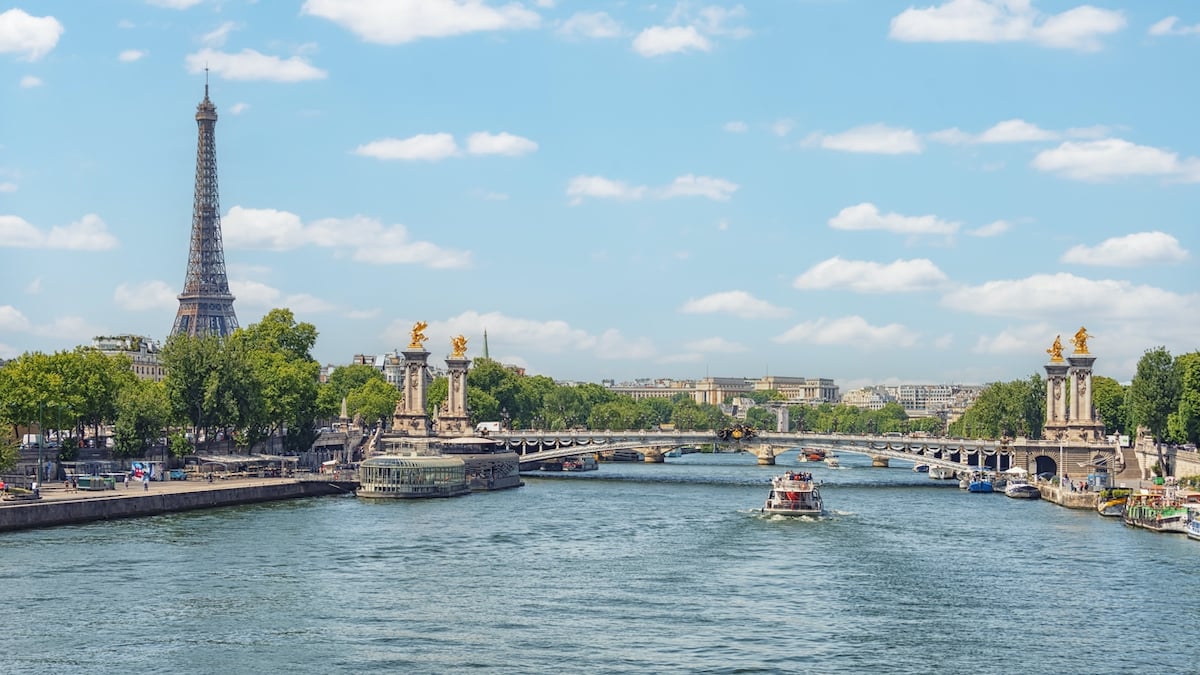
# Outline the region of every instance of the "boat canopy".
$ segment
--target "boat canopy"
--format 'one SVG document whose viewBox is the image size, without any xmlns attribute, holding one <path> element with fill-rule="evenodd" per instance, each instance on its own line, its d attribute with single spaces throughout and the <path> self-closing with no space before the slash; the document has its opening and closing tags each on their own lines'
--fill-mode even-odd
<svg viewBox="0 0 1200 675">
<path fill-rule="evenodd" d="M 1028 476 L 1028 471 L 1022 467 L 1018 467 L 1014 466 L 1002 472 L 1009 475 L 1022 476 Z"/>
</svg>

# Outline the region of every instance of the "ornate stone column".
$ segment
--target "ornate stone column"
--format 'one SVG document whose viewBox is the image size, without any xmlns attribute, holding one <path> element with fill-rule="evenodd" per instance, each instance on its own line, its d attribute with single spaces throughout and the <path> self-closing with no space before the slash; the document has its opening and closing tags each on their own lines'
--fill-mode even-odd
<svg viewBox="0 0 1200 675">
<path fill-rule="evenodd" d="M 426 409 L 427 360 L 429 353 L 422 345 L 426 338 L 422 332 L 428 324 L 419 321 L 412 330 L 412 340 L 407 350 L 403 351 L 404 358 L 402 400 L 398 403 L 393 418 L 392 433 L 413 436 L 429 436 L 433 433 Z"/>
<path fill-rule="evenodd" d="M 445 360 L 448 370 L 448 393 L 446 401 L 440 408 L 437 423 L 439 436 L 463 436 L 472 434 L 467 403 L 467 376 L 470 359 L 465 358 L 466 338 L 460 335 L 452 339 L 453 354 Z"/>
<path fill-rule="evenodd" d="M 1068 399 L 1067 380 L 1069 366 L 1062 357 L 1062 347 L 1060 338 L 1056 337 L 1053 346 L 1045 351 L 1051 355 L 1050 363 L 1044 366 L 1047 374 L 1046 387 L 1046 408 L 1044 430 L 1045 438 L 1061 438 L 1067 431 L 1068 421 L 1066 408 Z"/>
</svg>

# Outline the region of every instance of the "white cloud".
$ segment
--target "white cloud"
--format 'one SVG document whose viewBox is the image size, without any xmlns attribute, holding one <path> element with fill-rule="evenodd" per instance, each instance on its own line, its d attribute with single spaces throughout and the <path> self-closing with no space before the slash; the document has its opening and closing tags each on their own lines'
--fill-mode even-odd
<svg viewBox="0 0 1200 675">
<path fill-rule="evenodd" d="M 497 154 L 511 156 L 518 156 L 534 152 L 539 148 L 537 143 L 529 139 L 503 132 L 494 135 L 487 132 L 477 132 L 470 135 L 467 140 L 467 148 L 469 153 L 477 155 L 484 155 Z"/>
<path fill-rule="evenodd" d="M 872 124 L 854 128 L 838 134 L 827 135 L 814 133 L 805 140 L 806 145 L 816 144 L 827 149 L 859 153 L 892 154 L 902 154 L 921 153 L 922 145 L 917 134 L 912 129 L 895 128 L 880 124 Z"/>
<path fill-rule="evenodd" d="M 973 353 L 990 354 L 1008 354 L 1035 353 L 1044 348 L 1042 344 L 1045 340 L 1045 335 L 1052 334 L 1052 330 L 1045 322 L 1014 328 L 1010 327 L 994 334 L 980 335 L 972 349 Z"/>
<path fill-rule="evenodd" d="M 640 32 L 633 41 L 633 49 L 642 56 L 650 57 L 673 53 L 691 51 L 700 51 L 707 52 L 711 50 L 712 43 L 693 26 L 653 26 Z"/>
<path fill-rule="evenodd" d="M 845 289 L 862 293 L 877 293 L 908 292 L 934 289 L 944 286 L 948 281 L 946 275 L 929 259 L 898 260 L 885 264 L 875 262 L 847 260 L 835 256 L 813 266 L 794 280 L 793 287 L 800 289 Z"/>
<path fill-rule="evenodd" d="M 933 343 L 935 347 L 940 350 L 948 350 L 953 344 L 956 337 L 952 334 L 945 334 L 935 339 Z"/>
<path fill-rule="evenodd" d="M 15 192 L 19 189 L 16 183 L 8 182 L 0 182 L 0 193 L 10 193 Z"/>
<path fill-rule="evenodd" d="M 236 297 L 238 305 L 260 308 L 268 308 L 279 307 L 282 294 L 278 289 L 257 281 L 251 281 L 229 278 L 230 292 Z"/>
<path fill-rule="evenodd" d="M 372 308 L 374 309 L 358 310 L 351 310 L 345 313 L 345 318 L 356 320 L 365 320 L 377 318 L 383 312 L 378 308 Z"/>
<path fill-rule="evenodd" d="M 893 39 L 910 42 L 1030 42 L 1047 47 L 1092 51 L 1101 48 L 1100 37 L 1120 31 L 1127 24 L 1121 12 L 1099 9 L 1085 4 L 1057 14 L 1048 15 L 1034 9 L 1030 0 L 951 0 L 940 5 L 921 9 L 910 7 L 892 19 L 888 36 Z"/>
<path fill-rule="evenodd" d="M 790 119 L 782 118 L 772 123 L 770 126 L 772 133 L 779 137 L 783 137 L 789 134 L 794 127 L 794 121 Z"/>
<path fill-rule="evenodd" d="M 1078 264 L 1102 266 L 1129 267 L 1180 263 L 1188 259 L 1189 253 L 1183 248 L 1175 237 L 1160 231 L 1138 233 L 1108 239 L 1093 247 L 1078 244 L 1065 252 L 1061 258 L 1061 262 Z"/>
<path fill-rule="evenodd" d="M 1012 224 L 1004 220 L 997 220 L 992 222 L 971 230 L 966 231 L 967 234 L 978 237 L 991 237 L 1000 235 L 1012 229 Z"/>
<path fill-rule="evenodd" d="M 656 353 L 653 343 L 649 338 L 643 337 L 634 339 L 628 338 L 616 329 L 607 329 L 598 336 L 596 346 L 592 354 L 597 358 L 607 360 L 631 360 L 646 359 L 654 357 Z"/>
<path fill-rule="evenodd" d="M 228 80 L 291 82 L 326 79 L 327 72 L 308 63 L 304 58 L 297 56 L 285 59 L 276 56 L 266 55 L 248 48 L 235 54 L 222 52 L 209 48 L 204 48 L 198 52 L 185 56 L 185 63 L 189 73 L 196 74 L 204 72 L 206 68 Z"/>
<path fill-rule="evenodd" d="M 989 144 L 1030 142 L 1056 140 L 1060 138 L 1060 133 L 1042 129 L 1036 125 L 1021 119 L 1010 119 L 998 123 L 978 135 L 974 135 L 962 131 L 956 127 L 928 134 L 928 139 L 949 144 Z"/>
<path fill-rule="evenodd" d="M 42 278 L 39 277 L 32 280 L 24 289 L 26 294 L 33 295 L 38 295 L 41 291 Z"/>
<path fill-rule="evenodd" d="M 481 346 L 483 330 L 487 330 L 489 342 L 499 348 L 501 344 L 520 345 L 522 350 L 532 353 L 561 353 L 565 351 L 589 351 L 597 347 L 597 339 L 582 329 L 574 328 L 562 320 L 541 321 L 507 316 L 496 312 L 482 313 L 467 311 L 443 321 L 430 321 L 426 333 L 432 342 L 440 342 L 448 346 L 450 337 L 459 334 L 467 336 L 470 344 L 477 335 Z M 408 338 L 413 322 L 408 320 L 397 320 L 387 332 L 397 331 L 398 337 Z"/>
<path fill-rule="evenodd" d="M 123 283 L 118 285 L 114 293 L 114 300 L 117 306 L 126 310 L 136 311 L 155 310 L 170 311 L 178 308 L 179 302 L 177 295 L 177 290 L 162 281 L 155 280 L 136 284 Z"/>
<path fill-rule="evenodd" d="M 108 250 L 116 247 L 118 243 L 115 237 L 107 231 L 107 227 L 101 218 L 94 214 L 86 214 L 79 220 L 64 226 L 52 226 L 48 232 L 44 232 L 18 216 L 0 216 L 0 247 L 60 249 L 69 250 Z"/>
<path fill-rule="evenodd" d="M 1022 279 L 989 281 L 977 286 L 966 286 L 947 293 L 942 299 L 942 306 L 973 314 L 1022 318 L 1037 317 L 1049 318 L 1099 316 L 1110 320 L 1145 319 L 1159 322 L 1162 317 L 1178 315 L 1180 308 L 1200 306 L 1200 294 L 1182 295 L 1154 287 L 1134 284 L 1123 280 L 1093 280 L 1066 273 L 1033 275 Z"/>
<path fill-rule="evenodd" d="M 746 319 L 759 318 L 776 318 L 784 316 L 789 313 L 787 309 L 774 306 L 767 302 L 756 298 L 744 291 L 737 290 L 716 293 L 697 299 L 690 299 L 678 310 L 682 313 L 701 314 L 728 314 Z"/>
<path fill-rule="evenodd" d="M 688 174 L 684 176 L 677 177 L 672 183 L 660 192 L 660 198 L 670 198 L 684 196 L 699 196 L 718 201 L 728 201 L 739 186 L 725 179 Z"/>
<path fill-rule="evenodd" d="M 580 176 L 572 177 L 566 191 L 572 205 L 579 205 L 585 197 L 623 200 L 640 200 L 648 190 L 645 186 L 631 186 L 621 181 L 617 181 L 598 176 Z"/>
<path fill-rule="evenodd" d="M 26 75 L 21 78 L 18 85 L 22 88 L 35 88 L 43 85 L 43 81 L 38 77 L 30 75 Z"/>
<path fill-rule="evenodd" d="M 605 12 L 578 12 L 569 18 L 558 28 L 557 33 L 568 38 L 586 38 L 599 39 L 620 37 L 623 31 L 620 24 Z"/>
<path fill-rule="evenodd" d="M 134 49 L 122 50 L 118 55 L 118 60 L 125 63 L 134 62 L 139 60 L 145 56 L 146 52 Z"/>
<path fill-rule="evenodd" d="M 235 115 L 239 115 L 243 112 L 250 108 L 249 103 L 239 102 L 232 105 L 229 110 L 231 114 Z"/>
<path fill-rule="evenodd" d="M 53 16 L 35 17 L 18 8 L 12 8 L 0 14 L 0 53 L 12 53 L 21 54 L 23 59 L 29 61 L 37 61 L 55 48 L 60 37 L 64 31 L 63 25 Z"/>
<path fill-rule="evenodd" d="M 217 28 L 201 37 L 201 43 L 209 47 L 221 47 L 225 45 L 231 32 L 239 27 L 237 23 L 230 21 L 223 23 Z"/>
<path fill-rule="evenodd" d="M 689 342 L 684 345 L 684 349 L 690 352 L 709 353 L 739 353 L 749 351 L 748 347 L 740 343 L 734 342 L 721 337 L 711 337 Z"/>
<path fill-rule="evenodd" d="M 418 264 L 431 268 L 457 268 L 470 266 L 471 252 L 443 248 L 429 242 L 412 240 L 406 227 L 400 224 L 387 226 L 375 219 L 359 216 L 344 219 L 326 218 L 305 225 L 296 214 L 272 209 L 251 209 L 234 205 L 223 219 L 223 242 L 229 248 L 288 250 L 308 245 L 349 251 L 353 260 L 375 264 Z"/>
<path fill-rule="evenodd" d="M 863 230 L 881 230 L 904 234 L 934 234 L 953 235 L 959 230 L 960 223 L 941 219 L 933 215 L 913 216 L 906 216 L 894 213 L 881 214 L 874 204 L 868 202 L 844 208 L 837 215 L 830 219 L 829 224 L 834 229 L 858 231 Z"/>
<path fill-rule="evenodd" d="M 408 0 L 404 2 L 389 0 L 307 0 L 300 12 L 329 20 L 349 30 L 367 42 L 392 45 L 401 44 L 424 38 L 446 37 L 481 31 L 511 30 L 537 28 L 540 23 L 540 16 L 515 1 L 499 7 L 493 7 L 480 0 Z"/>
<path fill-rule="evenodd" d="M 284 298 L 283 305 L 298 313 L 319 313 L 332 311 L 338 309 L 338 305 L 307 293 L 290 294 Z"/>
<path fill-rule="evenodd" d="M 458 155 L 459 149 L 452 135 L 447 133 L 436 133 L 434 134 L 421 134 L 404 139 L 388 138 L 373 141 L 357 147 L 354 152 L 358 155 L 387 160 L 415 160 L 436 161 Z"/>
<path fill-rule="evenodd" d="M 1085 181 L 1106 181 L 1111 179 L 1141 175 L 1170 177 L 1183 182 L 1200 182 L 1200 160 L 1192 156 L 1181 160 L 1176 153 L 1155 147 L 1139 145 L 1118 138 L 1109 138 L 1095 141 L 1067 141 L 1052 149 L 1042 151 L 1036 155 L 1031 164 L 1036 169 L 1060 174 L 1068 178 Z"/>
<path fill-rule="evenodd" d="M 771 341 L 781 344 L 806 344 L 842 346 L 863 349 L 910 347 L 916 343 L 916 332 L 900 324 L 894 323 L 883 326 L 873 326 L 859 315 L 834 318 L 822 317 L 818 319 L 798 324 L 779 336 L 774 337 Z"/>
<path fill-rule="evenodd" d="M 567 193 L 571 205 L 578 205 L 586 198 L 616 199 L 622 201 L 632 201 L 649 197 L 664 199 L 679 197 L 698 196 L 718 201 L 727 201 L 740 186 L 726 179 L 688 174 L 676 178 L 671 184 L 660 188 L 652 188 L 642 185 L 632 186 L 624 182 L 597 176 L 575 176 L 568 182 Z"/>
<path fill-rule="evenodd" d="M 1148 34 L 1157 36 L 1174 35 L 1200 34 L 1200 24 L 1188 25 L 1178 25 L 1179 18 L 1175 16 L 1170 16 L 1153 24 L 1148 31 Z"/>
<path fill-rule="evenodd" d="M 31 324 L 27 318 L 17 309 L 10 305 L 0 305 L 0 332 L 25 332 L 30 330 Z"/>
<path fill-rule="evenodd" d="M 70 344 L 83 344 L 90 343 L 93 337 L 107 332 L 82 318 L 73 316 L 56 317 L 50 324 L 35 325 L 31 330 L 33 334 Z"/>
<path fill-rule="evenodd" d="M 165 8 L 180 10 L 184 10 L 199 4 L 204 0 L 147 0 L 148 4 L 154 5 Z"/>
<path fill-rule="evenodd" d="M 748 126 L 743 121 L 729 121 L 722 126 L 723 130 L 733 133 L 744 133 L 748 130 Z"/>
</svg>

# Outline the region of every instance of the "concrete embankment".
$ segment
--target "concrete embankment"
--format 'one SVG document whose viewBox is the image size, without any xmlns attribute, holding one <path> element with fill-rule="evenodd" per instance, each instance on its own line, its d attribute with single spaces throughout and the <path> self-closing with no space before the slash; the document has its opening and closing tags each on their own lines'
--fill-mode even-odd
<svg viewBox="0 0 1200 675">
<path fill-rule="evenodd" d="M 307 497 L 351 493 L 356 485 L 346 482 L 283 479 L 274 481 L 237 485 L 208 485 L 166 486 L 155 484 L 155 489 L 142 492 L 141 489 L 99 493 L 51 493 L 36 502 L 0 502 L 0 531 L 37 528 L 112 519 L 142 517 L 174 512 Z"/>
<path fill-rule="evenodd" d="M 1040 484 L 1039 489 L 1041 498 L 1064 507 L 1074 509 L 1095 509 L 1097 505 L 1098 495 L 1093 492 L 1066 491 L 1054 485 L 1048 484 Z"/>
</svg>

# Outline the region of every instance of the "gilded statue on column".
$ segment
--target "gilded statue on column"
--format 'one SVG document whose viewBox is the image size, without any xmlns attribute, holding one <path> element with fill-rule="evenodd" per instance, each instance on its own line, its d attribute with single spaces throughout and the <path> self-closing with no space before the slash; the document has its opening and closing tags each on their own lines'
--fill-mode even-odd
<svg viewBox="0 0 1200 675">
<path fill-rule="evenodd" d="M 411 349 L 423 349 L 423 343 L 428 339 L 423 332 L 429 325 L 423 321 L 419 321 L 414 324 L 411 333 L 411 341 L 409 347 Z"/>
<path fill-rule="evenodd" d="M 452 348 L 451 358 L 461 358 L 465 356 L 467 347 L 467 338 L 461 334 L 451 338 Z"/>
<path fill-rule="evenodd" d="M 1060 335 L 1057 335 L 1051 347 L 1045 351 L 1051 356 L 1050 362 L 1054 363 L 1059 363 L 1064 361 L 1062 354 L 1063 346 L 1061 342 Z"/>
<path fill-rule="evenodd" d="M 1087 347 L 1087 340 L 1091 337 L 1087 332 L 1085 327 L 1081 327 L 1074 336 L 1072 340 L 1075 347 L 1073 354 L 1089 354 Z"/>
</svg>

